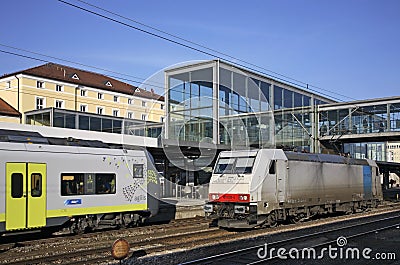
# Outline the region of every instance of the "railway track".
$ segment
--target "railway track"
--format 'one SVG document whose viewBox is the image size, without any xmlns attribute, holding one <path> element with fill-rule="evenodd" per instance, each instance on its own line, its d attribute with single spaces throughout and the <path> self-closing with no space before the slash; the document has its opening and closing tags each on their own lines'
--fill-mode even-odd
<svg viewBox="0 0 400 265">
<path fill-rule="evenodd" d="M 251 246 L 206 257 L 187 261 L 179 263 L 183 265 L 196 264 L 211 264 L 215 265 L 222 264 L 278 264 L 284 261 L 287 263 L 291 261 L 294 264 L 299 264 L 299 257 L 309 263 L 317 264 L 319 259 L 333 258 L 344 259 L 350 259 L 363 258 L 364 253 L 356 252 L 354 246 L 348 251 L 345 247 L 350 239 L 352 240 L 389 229 L 400 229 L 400 211 L 395 211 L 397 212 L 385 214 L 383 218 L 381 215 L 368 217 L 326 225 L 318 230 L 307 228 L 282 234 L 272 235 L 268 237 L 261 238 L 252 246 Z M 327 253 L 329 249 L 335 250 L 331 253 Z M 370 252 L 364 257 L 371 257 Z M 256 244 L 263 240 L 264 244 Z"/>
<path fill-rule="evenodd" d="M 113 242 L 119 238 L 124 238 L 133 243 L 132 246 L 139 247 L 133 242 L 148 242 L 155 238 L 160 238 L 188 233 L 199 230 L 208 230 L 209 226 L 208 222 L 202 218 L 190 218 L 192 219 L 178 220 L 174 221 L 168 224 L 156 225 L 117 230 L 107 230 L 81 235 L 64 235 L 33 240 L 24 240 L 23 238 L 13 237 L 9 239 L 2 240 L 2 244 L 0 244 L 0 264 L 48 264 L 52 263 L 59 264 L 67 264 L 68 262 L 66 258 L 76 256 L 99 256 L 102 254 L 102 260 L 110 260 L 110 248 Z M 72 263 L 77 264 L 78 260 Z"/>
<path fill-rule="evenodd" d="M 110 249 L 113 242 L 119 238 L 125 238 L 131 245 L 131 259 L 134 264 L 154 264 L 154 259 L 161 260 L 165 264 L 174 264 L 189 261 L 178 257 L 180 252 L 198 252 L 191 257 L 198 257 L 202 252 L 209 254 L 222 249 L 227 251 L 231 248 L 225 248 L 225 242 L 243 240 L 251 241 L 254 247 L 254 238 L 279 234 L 283 234 L 306 229 L 318 229 L 327 224 L 338 222 L 347 223 L 352 218 L 356 223 L 364 218 L 372 217 L 382 214 L 392 214 L 396 211 L 400 216 L 400 205 L 392 205 L 366 213 L 322 219 L 293 225 L 286 225 L 271 229 L 263 229 L 241 232 L 231 232 L 215 228 L 209 228 L 209 224 L 203 219 L 178 220 L 168 224 L 134 228 L 130 229 L 105 231 L 77 236 L 66 236 L 21 242 L 15 242 L 13 247 L 0 251 L 0 264 L 107 264 L 111 262 Z M 201 251 L 196 251 L 203 246 L 207 246 Z M 178 256 L 168 257 L 177 253 Z M 165 258 L 169 262 L 164 262 Z"/>
</svg>

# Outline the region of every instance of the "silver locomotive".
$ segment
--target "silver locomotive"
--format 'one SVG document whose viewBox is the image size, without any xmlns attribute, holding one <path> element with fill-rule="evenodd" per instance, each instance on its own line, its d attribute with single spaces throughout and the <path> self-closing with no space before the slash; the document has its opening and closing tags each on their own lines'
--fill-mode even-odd
<svg viewBox="0 0 400 265">
<path fill-rule="evenodd" d="M 382 191 L 377 164 L 373 160 L 363 159 L 356 159 L 334 155 L 289 152 L 278 149 L 261 149 L 246 151 L 227 151 L 221 152 L 217 161 L 210 181 L 208 201 L 204 207 L 206 217 L 217 220 L 218 226 L 229 228 L 249 228 L 259 226 L 274 226 L 283 221 L 299 222 L 318 214 L 341 212 L 349 213 L 377 206 L 382 199 Z"/>
</svg>

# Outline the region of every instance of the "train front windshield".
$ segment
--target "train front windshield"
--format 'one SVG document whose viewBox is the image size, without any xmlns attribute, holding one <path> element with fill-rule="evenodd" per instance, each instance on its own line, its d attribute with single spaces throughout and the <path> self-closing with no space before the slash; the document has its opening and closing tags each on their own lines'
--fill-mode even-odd
<svg viewBox="0 0 400 265">
<path fill-rule="evenodd" d="M 230 158 L 220 157 L 215 167 L 214 174 L 248 174 L 252 173 L 253 166 L 255 158 L 256 157 L 242 157 Z"/>
</svg>

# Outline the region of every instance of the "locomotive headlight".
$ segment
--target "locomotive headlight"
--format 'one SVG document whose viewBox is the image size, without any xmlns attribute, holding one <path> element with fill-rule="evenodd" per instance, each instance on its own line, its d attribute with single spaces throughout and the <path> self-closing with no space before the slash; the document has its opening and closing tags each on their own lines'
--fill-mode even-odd
<svg viewBox="0 0 400 265">
<path fill-rule="evenodd" d="M 245 194 L 243 195 L 239 195 L 238 197 L 239 201 L 247 201 L 245 202 L 249 201 L 250 195 L 249 194 Z"/>
<path fill-rule="evenodd" d="M 217 194 L 212 194 L 211 197 L 212 200 L 218 200 L 219 199 L 219 195 Z"/>
</svg>

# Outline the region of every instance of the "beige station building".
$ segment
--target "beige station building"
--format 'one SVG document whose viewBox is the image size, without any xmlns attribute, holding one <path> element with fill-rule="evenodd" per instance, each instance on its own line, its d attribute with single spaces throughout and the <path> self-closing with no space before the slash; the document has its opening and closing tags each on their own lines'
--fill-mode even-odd
<svg viewBox="0 0 400 265">
<path fill-rule="evenodd" d="M 387 145 L 387 162 L 393 162 L 400 163 L 400 142 L 388 142 Z M 400 184 L 400 179 L 398 175 L 393 173 L 390 173 L 390 179 L 394 180 L 397 187 L 397 184 Z"/>
<path fill-rule="evenodd" d="M 4 75 L 0 77 L 0 121 L 27 124 L 97 131 L 143 135 L 147 134 L 143 130 L 144 125 L 151 128 L 151 125 L 164 122 L 165 113 L 164 98 L 155 93 L 153 89 L 149 91 L 101 74 L 54 63 L 48 63 L 43 65 Z"/>
</svg>

